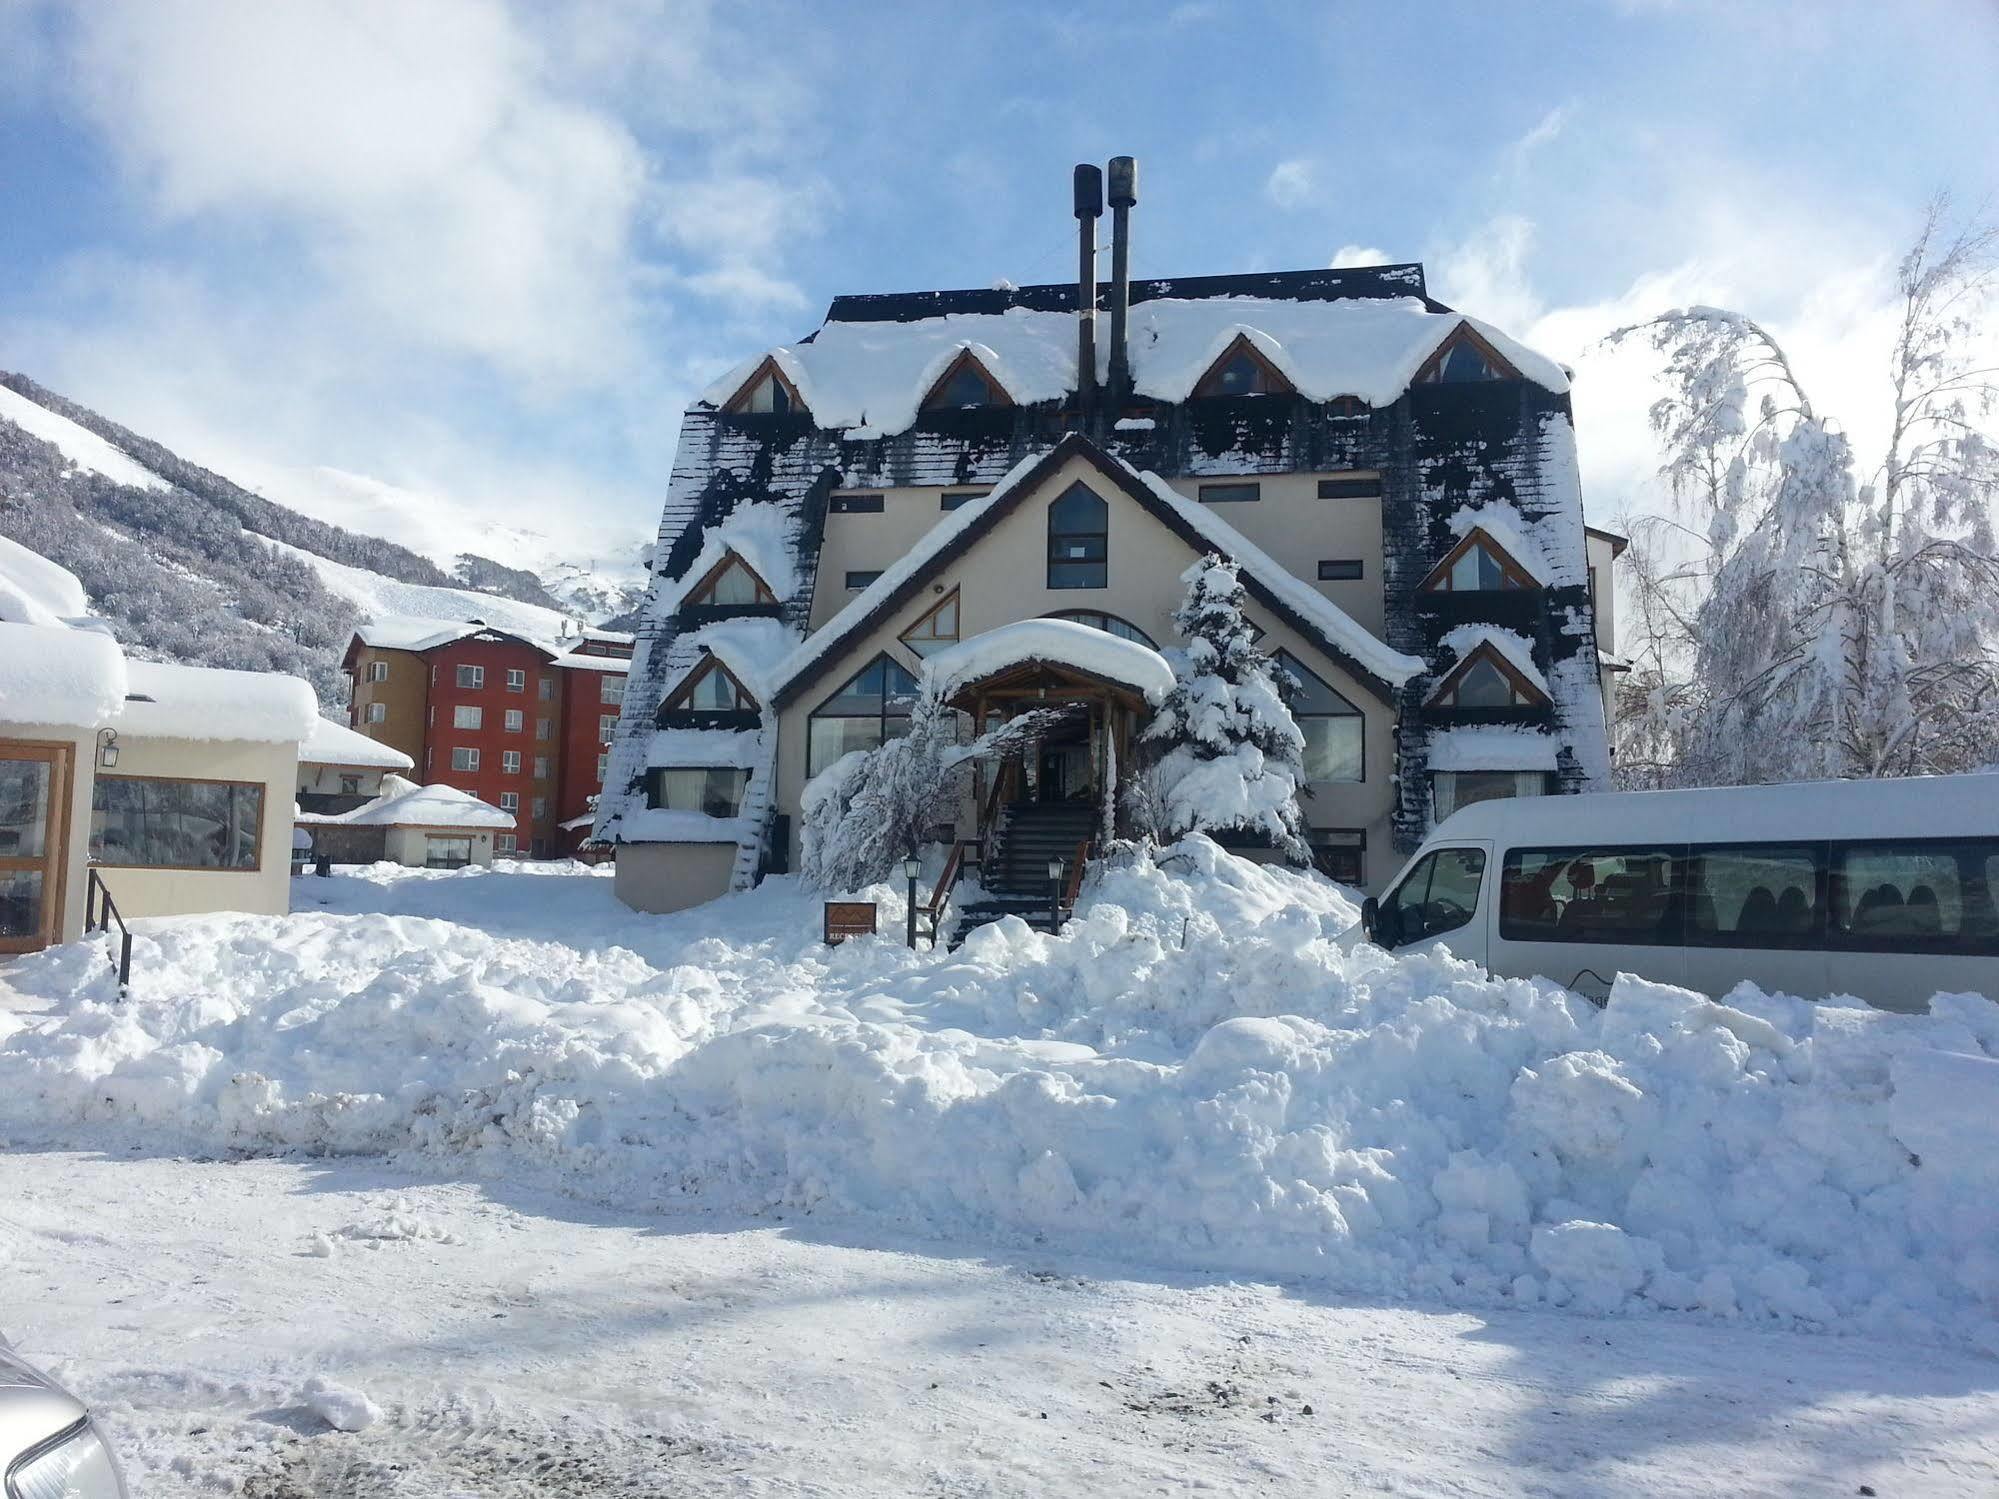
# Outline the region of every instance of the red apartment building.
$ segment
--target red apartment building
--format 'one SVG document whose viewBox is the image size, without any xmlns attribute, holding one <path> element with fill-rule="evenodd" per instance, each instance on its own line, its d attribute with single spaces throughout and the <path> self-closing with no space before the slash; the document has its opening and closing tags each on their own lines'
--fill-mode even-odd
<svg viewBox="0 0 1999 1499">
<path fill-rule="evenodd" d="M 344 661 L 352 682 L 350 721 L 357 730 L 411 754 L 420 781 L 453 786 L 516 816 L 515 832 L 496 834 L 496 853 L 542 857 L 570 854 L 588 837 L 587 819 L 602 782 L 604 751 L 616 723 L 633 637 L 595 630 L 556 641 L 541 641 L 479 624 L 389 619 L 361 626 Z"/>
</svg>

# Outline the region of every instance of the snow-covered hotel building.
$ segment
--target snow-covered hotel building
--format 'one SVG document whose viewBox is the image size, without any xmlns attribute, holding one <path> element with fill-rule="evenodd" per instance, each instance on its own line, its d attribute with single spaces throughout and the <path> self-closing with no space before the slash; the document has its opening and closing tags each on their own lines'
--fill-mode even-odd
<svg viewBox="0 0 1999 1499">
<path fill-rule="evenodd" d="M 1053 699 L 1079 705 L 1071 724 L 1012 765 L 983 767 L 952 834 L 988 857 L 1033 814 L 1064 831 L 1100 832 L 1178 638 L 1171 620 L 1189 563 L 1211 550 L 1238 561 L 1262 642 L 1296 678 L 1311 794 L 1301 803 L 1322 867 L 1351 883 L 1378 887 L 1441 816 L 1480 797 L 1571 792 L 1599 785 L 1608 771 L 1602 658 L 1610 641 L 1612 536 L 1584 527 L 1567 373 L 1502 331 L 1430 298 L 1420 264 L 1127 282 L 1130 166 L 1113 162 L 1114 280 L 1095 283 L 1096 169 L 1078 169 L 1079 283 L 838 298 L 810 336 L 750 357 L 686 410 L 596 833 L 618 846 L 618 892 L 639 909 L 675 910 L 794 866 L 807 783 L 844 753 L 898 733 L 923 679 L 980 722 Z"/>
</svg>

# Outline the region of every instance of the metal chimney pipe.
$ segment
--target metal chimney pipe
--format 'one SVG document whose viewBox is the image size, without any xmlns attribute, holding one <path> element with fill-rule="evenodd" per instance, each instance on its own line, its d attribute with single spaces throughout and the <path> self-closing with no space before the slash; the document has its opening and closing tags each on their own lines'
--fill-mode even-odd
<svg viewBox="0 0 1999 1499">
<path fill-rule="evenodd" d="M 1077 296 L 1078 349 L 1077 402 L 1079 416 L 1094 406 L 1096 393 L 1097 222 L 1103 211 L 1103 187 L 1101 170 L 1093 164 L 1077 164 L 1073 173 L 1074 209 L 1079 231 L 1079 266 Z"/>
<path fill-rule="evenodd" d="M 1108 199 L 1113 215 L 1113 230 L 1110 347 L 1108 382 L 1112 403 L 1121 404 L 1130 394 L 1127 330 L 1129 294 L 1129 211 L 1136 202 L 1137 169 L 1135 159 L 1129 156 L 1112 157 L 1108 172 Z"/>
</svg>

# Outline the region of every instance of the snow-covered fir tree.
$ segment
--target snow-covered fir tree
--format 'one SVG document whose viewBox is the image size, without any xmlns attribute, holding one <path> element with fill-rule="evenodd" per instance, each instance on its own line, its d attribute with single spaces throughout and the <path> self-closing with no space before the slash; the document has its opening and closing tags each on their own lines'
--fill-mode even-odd
<svg viewBox="0 0 1999 1499">
<path fill-rule="evenodd" d="M 1862 477 L 1842 426 L 1815 408 L 1780 343 L 1766 328 L 1741 314 L 1703 306 L 1674 311 L 1613 337 L 1646 337 L 1667 356 L 1668 395 L 1652 408 L 1668 477 L 1685 517 L 1640 523 L 1629 559 L 1636 615 L 1634 671 L 1620 694 L 1618 768 L 1627 784 L 1724 784 L 1963 771 L 1999 761 L 1999 561 L 1993 527 L 1999 456 L 1992 434 L 1999 375 L 1980 346 L 1992 298 L 1999 229 L 1948 230 L 1948 203 L 1938 200 L 1897 273 L 1899 320 L 1888 369 L 1888 438 L 1878 463 Z"/>
<path fill-rule="evenodd" d="M 1297 796 L 1303 777 L 1303 739 L 1272 664 L 1255 646 L 1254 630 L 1243 615 L 1244 592 L 1236 564 L 1210 553 L 1182 574 L 1188 593 L 1173 618 L 1186 644 L 1176 668 L 1176 684 L 1158 708 L 1142 739 L 1150 756 L 1145 799 L 1158 836 L 1175 837 L 1190 831 L 1250 833 L 1264 837 L 1296 866 L 1310 862 Z"/>
</svg>

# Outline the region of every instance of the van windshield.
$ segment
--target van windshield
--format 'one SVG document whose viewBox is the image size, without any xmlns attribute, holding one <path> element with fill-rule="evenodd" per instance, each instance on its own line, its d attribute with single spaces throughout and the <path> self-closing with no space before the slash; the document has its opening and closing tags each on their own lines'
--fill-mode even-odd
<svg viewBox="0 0 1999 1499">
<path fill-rule="evenodd" d="M 1384 929 L 1392 944 L 1400 947 L 1468 924 L 1476 910 L 1485 860 L 1484 851 L 1474 848 L 1443 848 L 1423 856 L 1383 904 L 1388 919 Z"/>
</svg>

